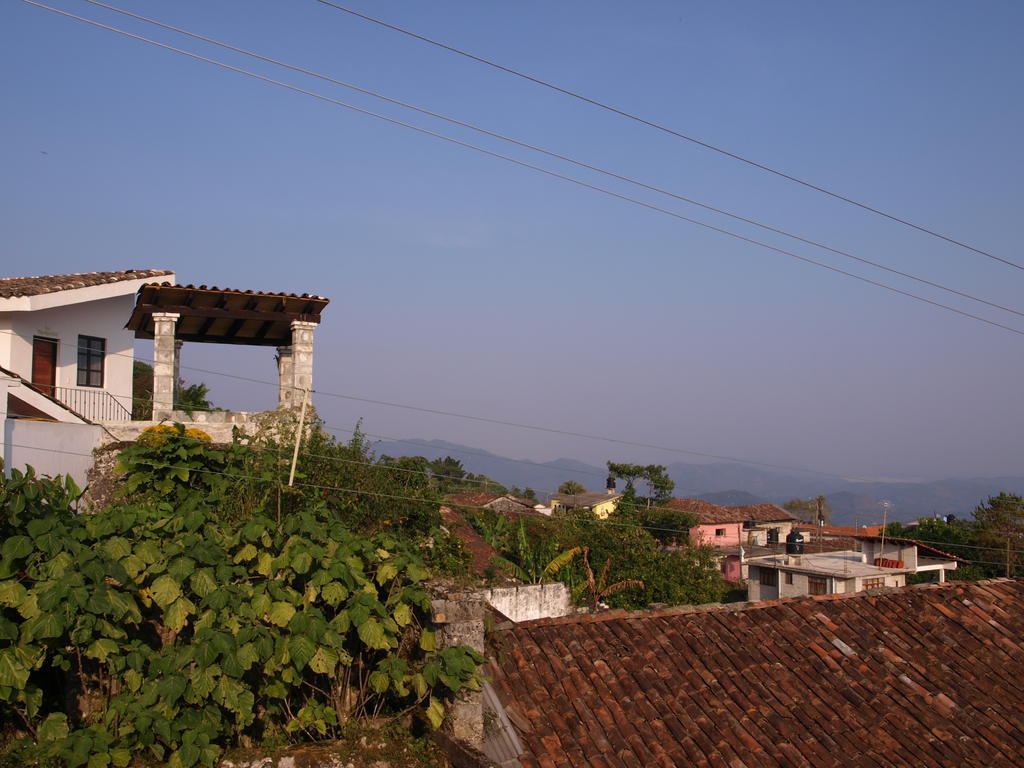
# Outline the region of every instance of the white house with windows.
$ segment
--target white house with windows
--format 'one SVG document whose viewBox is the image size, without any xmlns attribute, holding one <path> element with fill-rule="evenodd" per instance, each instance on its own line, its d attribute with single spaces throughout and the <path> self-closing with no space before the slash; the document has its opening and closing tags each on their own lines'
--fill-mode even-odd
<svg viewBox="0 0 1024 768">
<path fill-rule="evenodd" d="M 135 296 L 142 284 L 175 280 L 174 272 L 163 270 L 129 270 L 31 277 L 0 278 L 0 422 L 3 426 L 3 456 L 5 468 L 29 465 L 45 469 L 46 474 L 70 473 L 81 483 L 92 461 L 90 453 L 102 438 L 96 423 L 124 422 L 131 419 L 134 333 L 125 326 L 135 304 Z"/>
<path fill-rule="evenodd" d="M 124 327 L 135 305 L 135 294 L 142 285 L 160 280 L 174 282 L 174 272 L 163 270 L 131 270 L 123 271 L 0 279 L 0 369 L 32 386 L 8 391 L 8 414 L 68 421 L 126 421 L 131 419 L 134 333 Z M 28 393 L 32 390 L 52 402 L 48 406 Z"/>
</svg>

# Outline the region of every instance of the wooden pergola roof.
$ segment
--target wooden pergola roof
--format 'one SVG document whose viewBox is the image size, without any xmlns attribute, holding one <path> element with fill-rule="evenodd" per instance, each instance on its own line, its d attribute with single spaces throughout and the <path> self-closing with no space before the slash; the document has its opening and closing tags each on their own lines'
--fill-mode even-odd
<svg viewBox="0 0 1024 768">
<path fill-rule="evenodd" d="M 145 284 L 139 289 L 135 307 L 126 327 L 135 332 L 135 338 L 154 339 L 153 313 L 168 312 L 180 314 L 174 337 L 182 341 L 267 346 L 288 346 L 292 341 L 291 321 L 319 323 L 322 310 L 330 301 L 326 298 L 307 294 L 303 295 L 246 291 L 205 286 L 160 284 Z"/>
</svg>

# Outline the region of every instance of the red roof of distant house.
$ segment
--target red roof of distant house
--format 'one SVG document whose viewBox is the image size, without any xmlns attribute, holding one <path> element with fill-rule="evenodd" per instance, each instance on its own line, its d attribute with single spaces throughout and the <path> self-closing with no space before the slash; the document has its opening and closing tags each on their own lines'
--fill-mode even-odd
<svg viewBox="0 0 1024 768">
<path fill-rule="evenodd" d="M 886 591 L 767 602 L 735 610 L 694 607 L 633 614 L 618 611 L 509 625 L 490 633 L 490 675 L 525 750 L 518 758 L 523 768 L 657 766 L 713 766 L 717 768 L 775 768 L 913 766 L 920 768 L 1019 768 L 1024 747 L 1024 581 L 996 580 L 987 582 L 937 584 Z"/>
<path fill-rule="evenodd" d="M 0 298 L 10 298 L 24 296 L 32 296 L 68 290 L 139 279 L 152 279 L 174 274 L 172 271 L 147 269 L 83 273 L 29 277 L 0 278 Z"/>
<path fill-rule="evenodd" d="M 808 524 L 805 526 L 801 526 L 801 530 L 808 529 L 812 529 L 825 535 L 842 536 L 879 535 L 884 526 L 880 525 L 870 526 L 819 526 Z"/>
<path fill-rule="evenodd" d="M 448 502 L 459 506 L 474 507 L 483 507 L 500 499 L 504 498 L 521 505 L 528 510 L 533 511 L 534 502 L 524 498 L 513 496 L 509 494 L 495 494 L 483 492 L 466 492 L 457 494 L 449 494 L 445 498 Z"/>
<path fill-rule="evenodd" d="M 471 554 L 471 572 L 478 577 L 484 577 L 492 563 L 493 559 L 501 554 L 492 546 L 456 511 L 447 506 L 441 506 L 440 511 L 443 523 L 450 531 L 452 535 L 461 540 Z"/>
<path fill-rule="evenodd" d="M 699 499 L 673 498 L 662 505 L 668 508 L 693 514 L 700 524 L 706 525 L 724 523 L 736 523 L 749 521 L 762 522 L 787 521 L 796 519 L 790 512 L 774 504 L 762 504 L 727 507 L 718 505 Z"/>
</svg>

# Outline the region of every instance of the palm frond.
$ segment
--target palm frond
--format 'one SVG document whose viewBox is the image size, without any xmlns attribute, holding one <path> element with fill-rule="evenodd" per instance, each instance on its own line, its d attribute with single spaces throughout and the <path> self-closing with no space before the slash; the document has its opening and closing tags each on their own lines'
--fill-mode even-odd
<svg viewBox="0 0 1024 768">
<path fill-rule="evenodd" d="M 556 574 L 578 554 L 583 550 L 579 547 L 575 547 L 563 552 L 550 561 L 544 570 L 544 575 L 549 576 Z"/>
<path fill-rule="evenodd" d="M 645 585 L 642 580 L 634 579 L 627 579 L 615 583 L 606 587 L 599 593 L 598 598 L 602 599 L 627 589 L 636 588 L 643 588 Z"/>
</svg>

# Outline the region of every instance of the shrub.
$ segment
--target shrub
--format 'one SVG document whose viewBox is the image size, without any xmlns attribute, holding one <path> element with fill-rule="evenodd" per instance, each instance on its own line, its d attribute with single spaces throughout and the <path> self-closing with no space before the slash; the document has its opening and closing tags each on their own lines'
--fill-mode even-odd
<svg viewBox="0 0 1024 768">
<path fill-rule="evenodd" d="M 174 768 L 213 764 L 224 748 L 250 742 L 330 738 L 352 717 L 417 709 L 436 726 L 443 716 L 445 699 L 479 682 L 475 671 L 482 658 L 466 647 L 438 650 L 428 622 L 429 598 L 422 584 L 428 573 L 419 557 L 390 535 L 357 535 L 325 509 L 299 511 L 278 522 L 263 515 L 239 522 L 223 521 L 194 496 L 188 504 L 123 502 L 88 517 L 73 514 L 74 485 L 15 473 L 10 481 L 0 481 L 0 529 L 6 534 L 0 549 L 0 715 L 36 741 L 36 757 L 60 758 L 70 766 L 126 766 L 135 760 L 158 760 Z M 167 450 L 171 442 L 148 450 Z"/>
</svg>

